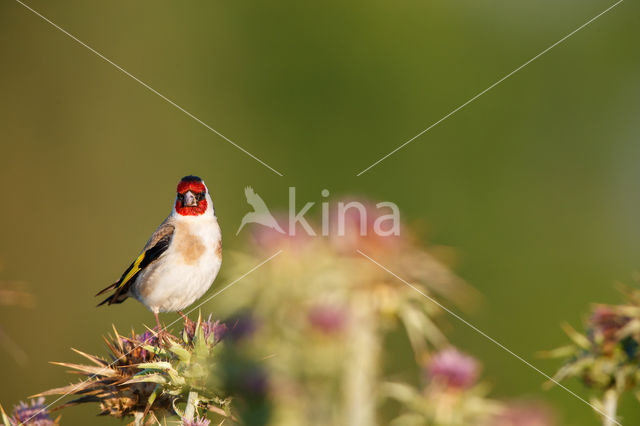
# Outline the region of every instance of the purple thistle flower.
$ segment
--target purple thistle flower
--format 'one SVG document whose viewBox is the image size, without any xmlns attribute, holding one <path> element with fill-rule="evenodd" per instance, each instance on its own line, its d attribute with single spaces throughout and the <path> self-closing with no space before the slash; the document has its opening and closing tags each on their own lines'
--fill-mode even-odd
<svg viewBox="0 0 640 426">
<path fill-rule="evenodd" d="M 147 330 L 143 334 L 135 335 L 130 338 L 126 337 L 119 337 L 126 354 L 129 353 L 128 357 L 132 363 L 146 362 L 150 360 L 152 354 L 140 346 L 147 345 L 157 347 L 159 343 L 158 337 L 152 331 Z"/>
<path fill-rule="evenodd" d="M 136 336 L 137 345 L 144 345 L 157 346 L 159 342 L 158 337 L 151 332 L 147 330 L 141 335 Z M 140 347 L 141 351 L 141 356 L 145 361 L 148 359 L 149 355 L 148 351 Z"/>
<path fill-rule="evenodd" d="M 454 389 L 466 389 L 472 387 L 476 382 L 479 371 L 479 363 L 472 357 L 464 354 L 453 348 L 448 348 L 434 355 L 427 365 L 427 372 L 428 378 L 433 382 L 444 385 L 449 388 Z"/>
<path fill-rule="evenodd" d="M 40 396 L 40 398 L 32 400 L 30 404 L 21 401 L 14 409 L 12 417 L 9 420 L 11 424 L 6 426 L 16 426 L 20 425 L 31 426 L 51 426 L 57 424 L 51 418 L 47 409 L 44 403 L 44 398 Z"/>
<path fill-rule="evenodd" d="M 210 421 L 204 417 L 200 418 L 201 417 L 197 417 L 189 421 L 188 419 L 182 418 L 182 426 L 208 426 L 210 425 Z"/>
<path fill-rule="evenodd" d="M 200 325 L 202 329 L 205 341 L 209 341 L 213 335 L 213 344 L 217 344 L 224 337 L 227 332 L 227 326 L 223 323 L 217 320 L 213 322 L 211 314 L 206 321 L 202 321 Z M 185 322 L 184 331 L 189 341 L 192 341 L 196 333 L 196 323 L 191 321 Z"/>
</svg>

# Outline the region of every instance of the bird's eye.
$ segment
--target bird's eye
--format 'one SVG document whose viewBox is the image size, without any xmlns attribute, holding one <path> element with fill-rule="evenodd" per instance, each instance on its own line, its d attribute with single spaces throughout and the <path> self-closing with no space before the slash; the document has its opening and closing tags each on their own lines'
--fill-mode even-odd
<svg viewBox="0 0 640 426">
<path fill-rule="evenodd" d="M 205 191 L 201 191 L 203 192 L 198 193 L 198 200 L 200 201 L 204 199 L 205 199 L 206 195 Z"/>
</svg>

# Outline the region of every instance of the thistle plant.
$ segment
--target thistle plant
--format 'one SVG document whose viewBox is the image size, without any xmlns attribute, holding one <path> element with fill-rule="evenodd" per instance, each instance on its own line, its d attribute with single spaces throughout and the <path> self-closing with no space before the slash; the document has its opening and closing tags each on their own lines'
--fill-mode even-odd
<svg viewBox="0 0 640 426">
<path fill-rule="evenodd" d="M 640 289 L 623 289 L 625 297 L 624 303 L 617 305 L 593 304 L 590 316 L 585 323 L 585 333 L 580 333 L 568 325 L 563 326 L 572 344 L 544 353 L 543 356 L 565 358 L 565 362 L 553 378 L 557 381 L 574 377 L 582 380 L 585 385 L 597 391 L 598 395 L 591 400 L 602 417 L 603 425 L 608 426 L 615 424 L 618 401 L 624 392 L 632 392 L 640 401 Z"/>
<path fill-rule="evenodd" d="M 384 374 L 383 348 L 386 340 L 392 333 L 402 333 L 408 337 L 409 346 L 398 350 L 413 352 L 417 361 L 431 352 L 449 344 L 442 327 L 448 326 L 438 306 L 360 254 L 358 250 L 376 259 L 412 283 L 424 293 L 449 305 L 469 306 L 476 292 L 453 273 L 448 266 L 435 255 L 435 251 L 421 247 L 406 228 L 401 236 L 379 236 L 372 228 L 371 224 L 358 222 L 360 217 L 349 215 L 344 235 L 332 234 L 328 237 L 310 238 L 303 229 L 297 229 L 294 236 L 261 227 L 253 234 L 246 254 L 232 254 L 230 275 L 241 274 L 265 257 L 283 249 L 283 254 L 261 267 L 260 273 L 248 276 L 233 291 L 233 296 L 221 295 L 213 308 L 224 316 L 248 310 L 254 318 L 257 328 L 251 342 L 254 358 L 263 358 L 270 379 L 273 408 L 272 424 L 285 425 L 309 424 L 328 425 L 348 424 L 354 426 L 375 424 L 379 413 L 376 404 Z M 369 228 L 365 236 L 360 234 L 361 225 Z"/>
<path fill-rule="evenodd" d="M 131 333 L 130 337 L 122 336 L 114 327 L 113 334 L 105 339 L 110 355 L 106 358 L 87 354 L 78 350 L 73 350 L 88 360 L 91 364 L 53 363 L 69 368 L 74 372 L 85 376 L 84 381 L 49 390 L 38 395 L 72 395 L 78 397 L 57 408 L 62 408 L 83 403 L 96 402 L 100 405 L 100 414 L 120 418 L 133 417 L 136 424 L 151 424 L 166 416 L 175 415 L 192 422 L 201 411 L 204 415 L 209 412 L 223 418 L 230 417 L 230 399 L 223 394 L 216 372 L 217 359 L 222 348 L 221 338 L 225 331 L 225 326 L 218 322 L 198 319 L 196 323 L 186 320 L 179 338 L 170 334 L 159 340 L 157 333 L 149 330 L 141 334 Z"/>
</svg>

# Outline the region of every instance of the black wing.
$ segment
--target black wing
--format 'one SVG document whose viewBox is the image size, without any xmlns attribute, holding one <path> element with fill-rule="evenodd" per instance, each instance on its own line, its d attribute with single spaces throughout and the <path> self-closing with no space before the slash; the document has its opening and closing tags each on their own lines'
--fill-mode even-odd
<svg viewBox="0 0 640 426">
<path fill-rule="evenodd" d="M 113 294 L 97 305 L 100 306 L 106 303 L 110 305 L 116 303 L 122 303 L 128 296 L 128 292 L 138 274 L 156 260 L 168 249 L 173 233 L 173 227 L 172 225 L 169 233 L 165 232 L 151 247 L 147 249 L 127 268 L 118 281 L 107 287 L 96 294 L 96 296 L 112 290 L 116 290 Z"/>
</svg>

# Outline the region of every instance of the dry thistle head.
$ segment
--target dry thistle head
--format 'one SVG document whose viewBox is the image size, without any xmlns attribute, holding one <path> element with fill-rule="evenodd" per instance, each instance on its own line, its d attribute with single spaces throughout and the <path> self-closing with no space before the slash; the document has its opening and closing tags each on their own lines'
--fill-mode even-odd
<svg viewBox="0 0 640 426">
<path fill-rule="evenodd" d="M 131 382 L 141 369 L 137 366 L 141 363 L 155 361 L 158 357 L 150 347 L 158 347 L 158 340 L 151 331 L 136 335 L 133 331 L 130 337 L 121 336 L 114 327 L 114 334 L 104 338 L 109 352 L 108 358 L 92 355 L 73 349 L 77 353 L 90 361 L 90 364 L 80 364 L 56 362 L 54 364 L 70 368 L 72 372 L 86 376 L 83 381 L 66 386 L 49 390 L 39 395 L 73 395 L 79 397 L 57 408 L 62 408 L 88 402 L 98 402 L 101 408 L 100 415 L 109 415 L 120 418 L 145 412 L 151 397 L 154 393 L 156 386 L 152 383 L 141 383 Z M 154 413 L 161 412 L 172 412 L 172 400 L 163 396 L 153 401 Z"/>
<path fill-rule="evenodd" d="M 229 400 L 222 397 L 215 389 L 215 379 L 211 374 L 217 353 L 218 335 L 224 326 L 220 323 L 209 320 L 203 323 L 199 320 L 195 323 L 187 321 L 182 333 L 183 339 L 168 334 L 164 340 L 158 338 L 157 333 L 149 331 L 137 335 L 132 331 L 130 338 L 120 335 L 114 327 L 114 335 L 104 338 L 110 353 L 107 358 L 87 354 L 77 350 L 73 350 L 90 361 L 90 365 L 66 363 L 54 363 L 69 368 L 74 372 L 86 376 L 84 381 L 44 392 L 39 395 L 73 395 L 77 398 L 57 408 L 95 401 L 100 404 L 100 414 L 120 418 L 132 416 L 139 418 L 152 413 L 155 418 L 181 414 L 178 404 L 186 402 L 189 393 L 198 392 L 197 404 L 226 414 L 229 408 Z"/>
<path fill-rule="evenodd" d="M 640 400 L 640 299 L 638 289 L 625 290 L 626 299 L 622 305 L 593 305 L 591 314 L 585 323 L 585 333 L 580 333 L 566 324 L 565 330 L 572 341 L 572 344 L 544 353 L 543 356 L 565 358 L 565 362 L 553 378 L 558 381 L 568 378 L 580 378 L 586 386 L 602 391 L 602 401 L 598 400 L 593 401 L 598 406 L 606 406 L 605 399 L 617 398 L 625 391 L 634 390 L 636 397 Z"/>
<path fill-rule="evenodd" d="M 631 337 L 632 333 L 628 333 L 625 329 L 633 319 L 630 307 L 626 307 L 598 304 L 593 307 L 592 312 L 587 322 L 587 336 L 595 350 L 606 356 L 613 356 L 617 345 L 622 344 L 626 352 L 635 350 L 634 341 L 638 342 Z"/>
<path fill-rule="evenodd" d="M 4 425 L 2 426 L 51 426 L 58 425 L 60 418 L 53 420 L 44 402 L 45 401 L 43 397 L 39 397 L 39 398 L 31 400 L 30 404 L 21 401 L 19 404 L 15 406 L 11 416 L 8 416 L 0 406 L 0 411 Z"/>
</svg>

